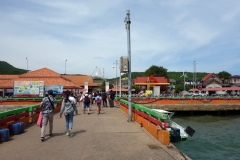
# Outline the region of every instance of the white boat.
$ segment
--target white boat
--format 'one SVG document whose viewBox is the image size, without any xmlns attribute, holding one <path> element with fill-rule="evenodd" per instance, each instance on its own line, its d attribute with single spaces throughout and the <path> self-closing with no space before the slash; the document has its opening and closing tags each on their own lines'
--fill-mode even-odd
<svg viewBox="0 0 240 160">
<path fill-rule="evenodd" d="M 171 120 L 171 118 L 174 114 L 174 112 L 164 111 L 166 110 L 155 109 L 151 109 L 154 111 L 156 111 L 159 116 L 164 117 L 168 117 L 164 119 L 163 120 L 163 121 L 168 123 L 169 127 L 170 128 L 165 128 L 169 131 L 172 131 L 172 128 L 178 128 L 180 130 L 180 134 L 181 140 L 189 138 L 188 137 L 188 132 L 187 134 L 186 129 L 175 122 Z M 195 131 L 193 130 L 194 132 L 189 135 L 192 136 Z M 163 114 L 167 115 L 168 116 L 163 116 Z"/>
</svg>

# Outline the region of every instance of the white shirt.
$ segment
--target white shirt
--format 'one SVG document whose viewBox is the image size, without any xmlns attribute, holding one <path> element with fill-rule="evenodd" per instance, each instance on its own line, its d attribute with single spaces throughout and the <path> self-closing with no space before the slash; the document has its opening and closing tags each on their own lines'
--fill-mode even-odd
<svg viewBox="0 0 240 160">
<path fill-rule="evenodd" d="M 76 105 L 77 102 L 75 98 L 71 96 L 69 96 L 69 100 L 75 103 Z"/>
</svg>

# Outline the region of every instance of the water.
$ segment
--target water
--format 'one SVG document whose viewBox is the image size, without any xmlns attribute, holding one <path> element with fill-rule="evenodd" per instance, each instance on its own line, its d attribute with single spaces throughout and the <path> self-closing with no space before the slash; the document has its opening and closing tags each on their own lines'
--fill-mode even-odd
<svg viewBox="0 0 240 160">
<path fill-rule="evenodd" d="M 224 117 L 216 116 L 211 116 L 207 115 L 205 116 L 200 116 L 182 117 L 172 116 L 172 120 L 184 127 L 190 126 L 196 131 L 193 137 L 189 137 L 187 141 L 182 141 L 174 144 L 177 148 L 194 160 L 204 160 L 208 159 L 215 160 L 220 160 L 224 159 L 233 160 L 240 160 L 240 115 L 230 116 L 222 116 Z"/>
</svg>

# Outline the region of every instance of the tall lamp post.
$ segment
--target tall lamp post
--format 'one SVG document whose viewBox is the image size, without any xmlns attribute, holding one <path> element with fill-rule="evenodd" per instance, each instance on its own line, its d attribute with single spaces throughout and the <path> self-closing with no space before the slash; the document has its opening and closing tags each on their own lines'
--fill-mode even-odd
<svg viewBox="0 0 240 160">
<path fill-rule="evenodd" d="M 27 73 L 28 71 L 28 58 L 26 56 L 27 64 Z"/>
<path fill-rule="evenodd" d="M 196 64 L 198 64 L 195 60 L 193 64 L 194 65 L 193 78 L 193 87 L 195 90 L 196 86 L 196 80 L 197 82 L 196 77 L 197 79 L 196 74 Z"/>
<path fill-rule="evenodd" d="M 126 10 L 125 24 L 125 26 L 127 33 L 127 41 L 128 57 L 128 122 L 131 122 L 132 120 L 132 107 L 131 103 L 132 99 L 132 87 L 131 70 L 131 49 L 130 32 L 130 23 L 131 25 L 130 16 L 130 10 Z"/>
<path fill-rule="evenodd" d="M 117 60 L 115 61 L 117 62 L 113 63 L 113 68 L 115 67 L 114 65 L 116 65 L 116 95 L 117 97 L 117 91 L 118 91 L 117 87 L 118 89 L 117 82 L 117 65 L 119 64 Z"/>
<path fill-rule="evenodd" d="M 66 66 L 67 58 L 65 61 L 65 76 L 66 74 Z"/>
</svg>

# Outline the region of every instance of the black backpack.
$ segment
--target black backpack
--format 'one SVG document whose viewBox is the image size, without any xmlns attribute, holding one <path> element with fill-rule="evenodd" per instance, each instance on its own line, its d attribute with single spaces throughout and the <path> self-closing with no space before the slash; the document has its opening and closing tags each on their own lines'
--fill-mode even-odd
<svg viewBox="0 0 240 160">
<path fill-rule="evenodd" d="M 90 98 L 87 96 L 85 96 L 84 101 L 85 104 L 89 104 L 90 102 Z"/>
</svg>

